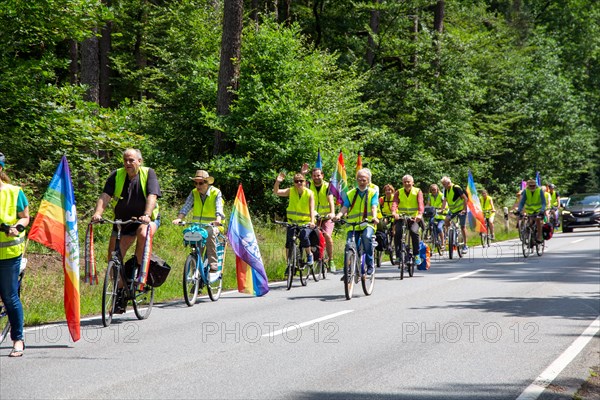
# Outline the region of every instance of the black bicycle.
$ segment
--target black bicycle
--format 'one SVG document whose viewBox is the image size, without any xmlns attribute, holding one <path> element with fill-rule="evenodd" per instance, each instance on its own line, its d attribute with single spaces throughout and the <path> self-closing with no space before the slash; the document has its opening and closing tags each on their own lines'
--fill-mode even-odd
<svg viewBox="0 0 600 400">
<path fill-rule="evenodd" d="M 544 213 L 530 215 L 524 214 L 520 214 L 521 228 L 520 236 L 522 247 L 522 251 L 525 258 L 532 254 L 535 248 L 536 253 L 539 257 L 543 255 L 545 248 L 545 242 L 543 238 L 541 242 L 537 242 L 537 226 L 536 221 L 538 218 L 543 219 Z"/>
<path fill-rule="evenodd" d="M 356 226 L 366 227 L 369 223 L 368 221 L 356 222 L 349 222 L 344 220 L 340 220 L 336 223 L 343 224 L 348 224 L 352 229 L 352 239 L 347 240 L 345 248 L 345 260 L 342 280 L 344 284 L 345 299 L 349 300 L 353 297 L 354 284 L 361 280 L 363 291 L 367 296 L 371 294 L 373 290 L 375 278 L 375 268 L 372 274 L 367 274 L 365 260 L 364 246 L 360 234 L 355 240 Z"/>
<path fill-rule="evenodd" d="M 414 259 L 411 248 L 410 227 L 413 219 L 407 215 L 402 214 L 399 219 L 403 227 L 403 231 L 400 237 L 400 242 L 396 244 L 396 249 L 398 256 L 398 263 L 400 271 L 400 279 L 403 280 L 405 270 L 407 271 L 410 277 L 413 277 L 415 265 Z"/>
<path fill-rule="evenodd" d="M 483 213 L 484 213 L 485 221 L 485 232 L 480 232 L 480 236 L 482 247 L 490 247 L 491 241 L 490 225 L 490 221 L 489 219 L 493 211 L 489 210 L 484 210 Z"/>
<path fill-rule="evenodd" d="M 383 255 L 387 253 L 391 264 L 394 265 L 395 260 L 394 237 L 394 220 L 392 216 L 384 216 L 383 222 L 385 226 L 385 232 L 384 230 L 385 240 L 385 244 L 384 248 L 380 251 L 376 246 L 375 251 L 375 261 L 376 267 L 380 267 L 382 262 Z"/>
<path fill-rule="evenodd" d="M 459 225 L 456 223 L 455 218 L 456 220 L 461 213 L 453 213 L 450 220 L 450 224 L 448 228 L 447 240 L 448 242 L 448 255 L 449 259 L 453 259 L 454 253 L 458 254 L 459 258 L 462 258 L 465 253 L 463 250 L 466 244 Z"/>
<path fill-rule="evenodd" d="M 434 219 L 438 211 L 435 207 L 427 206 L 424 210 L 423 217 L 424 221 L 427 221 L 425 229 L 422 234 L 422 240 L 428 244 L 432 252 L 437 252 L 441 256 L 443 252 L 443 244 L 439 234 L 443 234 L 443 230 L 441 233 L 438 229 L 438 219 Z"/>
<path fill-rule="evenodd" d="M 117 233 L 115 245 L 115 249 L 112 253 L 105 275 L 102 298 L 102 322 L 105 327 L 110 326 L 114 313 L 125 313 L 128 302 L 131 300 L 136 317 L 141 320 L 148 318 L 151 312 L 154 301 L 154 287 L 147 284 L 142 286 L 137 278 L 139 273 L 136 262 L 134 262 L 132 267 L 128 272 L 124 264 L 120 248 L 121 232 L 122 226 L 134 223 L 141 223 L 137 219 L 131 219 L 126 221 L 102 219 L 96 223 L 109 223 L 117 226 Z"/>
<path fill-rule="evenodd" d="M 312 272 L 313 278 L 318 275 L 313 258 L 313 265 L 308 265 L 306 261 L 306 252 L 301 249 L 299 236 L 300 230 L 309 227 L 309 225 L 300 225 L 293 223 L 279 221 L 275 221 L 276 224 L 293 229 L 293 239 L 290 247 L 287 251 L 287 263 L 286 272 L 287 290 L 291 290 L 294 275 L 298 274 L 302 286 L 306 286 L 308 281 L 308 274 Z"/>
</svg>

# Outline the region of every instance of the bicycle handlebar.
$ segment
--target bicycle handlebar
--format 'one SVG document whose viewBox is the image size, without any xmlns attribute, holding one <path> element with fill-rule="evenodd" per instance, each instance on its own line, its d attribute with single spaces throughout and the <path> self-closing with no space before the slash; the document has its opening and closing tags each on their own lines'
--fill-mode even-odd
<svg viewBox="0 0 600 400">
<path fill-rule="evenodd" d="M 103 218 L 101 220 L 97 221 L 93 221 L 90 223 L 95 224 L 100 224 L 109 223 L 113 225 L 127 225 L 133 223 L 143 223 L 136 218 L 134 217 L 126 221 L 118 220 L 120 219 L 114 220 L 115 221 L 109 219 Z"/>
<path fill-rule="evenodd" d="M 279 221 L 275 220 L 274 223 L 280 225 L 287 227 L 297 228 L 301 229 L 306 228 L 310 228 L 309 224 L 302 225 L 294 223 L 285 222 L 283 221 Z"/>
</svg>

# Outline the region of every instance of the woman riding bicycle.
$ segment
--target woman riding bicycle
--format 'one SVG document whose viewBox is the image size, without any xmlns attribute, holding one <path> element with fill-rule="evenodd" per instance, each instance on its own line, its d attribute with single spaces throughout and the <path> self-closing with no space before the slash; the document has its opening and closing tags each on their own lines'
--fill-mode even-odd
<svg viewBox="0 0 600 400">
<path fill-rule="evenodd" d="M 488 232 L 491 240 L 494 240 L 494 219 L 496 211 L 492 197 L 488 195 L 488 193 L 486 189 L 481 190 L 482 198 L 481 207 L 482 205 L 482 210 L 486 219 L 488 219 L 489 223 L 489 228 L 490 232 Z"/>
<path fill-rule="evenodd" d="M 443 200 L 444 198 L 442 193 L 441 193 L 437 184 L 430 185 L 429 195 L 427 201 L 427 206 L 434 207 L 438 212 L 431 218 L 429 222 L 434 225 L 435 225 L 439 240 L 440 245 L 443 249 L 444 243 L 444 233 L 443 229 L 444 221 L 447 211 L 447 207 L 444 209 L 442 209 Z"/>
<path fill-rule="evenodd" d="M 378 191 L 370 187 L 371 179 L 371 174 L 368 169 L 362 168 L 357 171 L 356 179 L 358 187 L 349 191 L 341 208 L 335 218 L 337 221 L 346 213 L 348 222 L 359 222 L 371 219 L 370 223 L 365 227 L 356 227 L 354 235 L 352 230 L 348 230 L 347 241 L 352 240 L 357 241 L 359 235 L 363 245 L 365 257 L 365 263 L 367 271 L 367 275 L 373 275 L 373 242 L 372 240 L 375 228 L 379 221 L 377 217 L 378 209 Z M 345 259 L 344 266 L 348 262 Z"/>
<path fill-rule="evenodd" d="M 318 236 L 314 231 L 316 214 L 315 209 L 313 192 L 305 186 L 305 179 L 303 174 L 297 172 L 294 176 L 294 187 L 283 189 L 278 188 L 286 176 L 284 172 L 280 172 L 275 181 L 273 189 L 274 194 L 281 197 L 290 197 L 286 211 L 288 221 L 300 225 L 308 225 L 308 228 L 302 228 L 299 233 L 300 247 L 306 252 L 307 258 L 307 265 L 312 265 L 314 261 L 311 246 L 318 246 Z M 288 226 L 286 238 L 286 249 L 291 248 L 295 228 Z"/>
</svg>

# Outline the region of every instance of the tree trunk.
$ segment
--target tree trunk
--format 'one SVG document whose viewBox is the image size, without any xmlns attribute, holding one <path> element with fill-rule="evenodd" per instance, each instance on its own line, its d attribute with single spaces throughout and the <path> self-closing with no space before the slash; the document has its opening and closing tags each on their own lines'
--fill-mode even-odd
<svg viewBox="0 0 600 400">
<path fill-rule="evenodd" d="M 111 103 L 111 95 L 110 78 L 111 72 L 109 56 L 111 47 L 112 22 L 108 21 L 101 31 L 101 36 L 99 44 L 99 104 L 103 107 L 110 107 Z M 111 0 L 104 0 L 102 1 L 107 7 L 111 7 Z"/>
<path fill-rule="evenodd" d="M 231 104 L 239 85 L 240 62 L 241 52 L 241 36 L 243 25 L 243 0 L 225 0 L 223 12 L 223 31 L 222 35 L 220 63 L 218 82 L 217 105 L 217 115 L 224 116 L 229 114 Z M 218 155 L 227 149 L 225 132 L 219 131 L 215 131 L 213 154 Z"/>
<path fill-rule="evenodd" d="M 315 20 L 315 29 L 316 33 L 315 42 L 314 41 L 315 48 L 318 48 L 322 39 L 322 35 L 321 18 L 320 18 L 322 11 L 322 1 L 318 0 L 315 0 L 313 4 L 313 13 Z"/>
<path fill-rule="evenodd" d="M 411 64 L 413 69 L 415 69 L 418 63 L 418 53 L 417 49 L 418 47 L 419 25 L 419 17 L 420 9 L 416 8 L 414 13 L 412 30 L 411 34 L 414 45 L 414 50 L 411 56 Z"/>
<path fill-rule="evenodd" d="M 380 12 L 377 8 L 371 11 L 370 24 L 370 30 L 368 38 L 367 51 L 366 56 L 366 60 L 369 66 L 369 67 L 373 67 L 375 60 L 375 50 L 376 46 L 375 41 L 373 35 L 377 35 L 379 32 Z M 379 4 L 381 0 L 372 0 L 375 5 Z"/>
<path fill-rule="evenodd" d="M 79 50 L 79 46 L 77 41 L 72 38 L 69 42 L 69 53 L 70 57 L 69 72 L 69 80 L 71 84 L 75 85 L 79 83 L 79 53 L 78 55 Z"/>
<path fill-rule="evenodd" d="M 92 31 L 92 36 L 82 42 L 81 49 L 81 83 L 88 86 L 84 99 L 88 101 L 99 103 L 99 62 L 98 45 L 97 30 L 95 27 Z"/>
<path fill-rule="evenodd" d="M 435 6 L 434 13 L 434 50 L 435 54 L 434 59 L 434 69 L 436 78 L 440 76 L 441 58 L 441 44 L 442 36 L 444 28 L 445 5 L 443 0 L 438 0 Z"/>
</svg>

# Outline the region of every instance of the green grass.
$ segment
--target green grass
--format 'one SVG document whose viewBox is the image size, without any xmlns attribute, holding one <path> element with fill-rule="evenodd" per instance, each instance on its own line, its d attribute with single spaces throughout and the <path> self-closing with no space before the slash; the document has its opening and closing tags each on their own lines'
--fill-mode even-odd
<svg viewBox="0 0 600 400">
<path fill-rule="evenodd" d="M 27 253 L 30 260 L 38 260 L 35 266 L 31 263 L 25 276 L 22 295 L 26 325 L 36 325 L 56 321 L 64 320 L 63 295 L 64 279 L 62 269 L 62 262 L 58 254 L 30 240 Z M 163 222 L 154 239 L 153 252 L 165 259 L 171 267 L 170 275 L 164 284 L 155 290 L 155 302 L 164 302 L 183 299 L 182 284 L 183 265 L 190 249 L 183 246 L 182 227 L 173 225 L 169 222 L 175 217 L 167 214 L 163 218 Z M 285 229 L 269 222 L 253 221 L 264 265 L 269 281 L 283 280 L 285 269 Z M 90 285 L 80 280 L 80 310 L 82 318 L 86 316 L 99 315 L 101 310 L 102 285 L 106 268 L 107 249 L 111 226 L 107 225 L 94 225 L 95 255 L 98 271 L 99 285 Z M 223 290 L 237 289 L 235 265 L 235 256 L 228 245 L 226 252 L 223 280 Z M 346 235 L 344 229 L 334 232 L 334 260 L 339 270 L 343 263 L 343 252 Z M 500 220 L 496 222 L 496 241 L 519 237 L 514 228 L 506 232 Z M 83 261 L 86 223 L 80 222 L 79 231 L 80 239 L 81 277 L 84 273 Z M 479 234 L 468 230 L 468 246 L 480 245 Z M 131 256 L 133 248 L 129 250 L 127 257 Z M 44 259 L 39 262 L 40 254 Z"/>
</svg>

